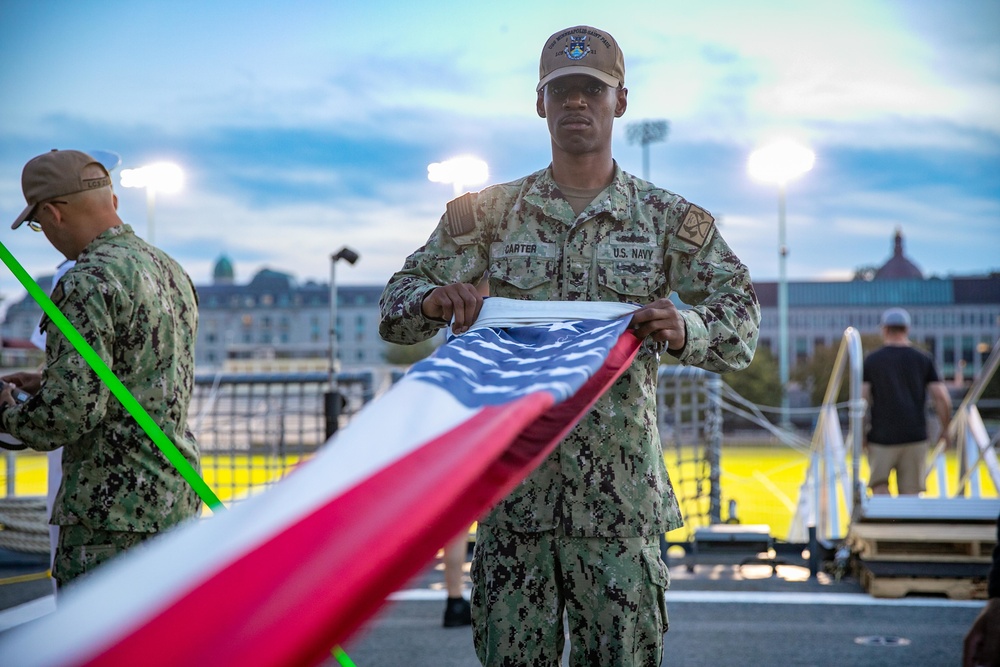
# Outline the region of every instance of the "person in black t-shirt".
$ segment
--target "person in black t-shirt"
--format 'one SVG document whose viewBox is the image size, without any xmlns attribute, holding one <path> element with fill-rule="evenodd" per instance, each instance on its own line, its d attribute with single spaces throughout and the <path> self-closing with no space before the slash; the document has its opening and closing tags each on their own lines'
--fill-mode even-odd
<svg viewBox="0 0 1000 667">
<path fill-rule="evenodd" d="M 909 339 L 910 315 L 903 308 L 891 308 L 882 314 L 883 347 L 869 355 L 864 361 L 863 394 L 870 407 L 870 426 L 864 440 L 871 470 L 869 484 L 874 494 L 889 494 L 889 473 L 895 469 L 898 493 L 913 495 L 924 491 L 925 461 L 928 445 L 925 405 L 929 394 L 940 422 L 942 435 L 946 435 L 951 417 L 951 399 L 946 387 L 940 379 L 930 356 L 912 347 Z"/>
</svg>

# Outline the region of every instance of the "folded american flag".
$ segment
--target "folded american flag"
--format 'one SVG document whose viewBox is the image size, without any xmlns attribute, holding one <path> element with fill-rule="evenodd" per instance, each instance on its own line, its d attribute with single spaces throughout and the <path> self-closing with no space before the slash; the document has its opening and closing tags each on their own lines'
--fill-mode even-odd
<svg viewBox="0 0 1000 667">
<path fill-rule="evenodd" d="M 311 459 L 269 490 L 214 517 L 182 526 L 129 552 L 61 593 L 57 612 L 0 637 L 0 654 L 9 665 L 313 665 L 321 662 L 384 603 L 386 597 L 428 564 L 440 547 L 482 515 L 535 468 L 632 361 L 641 342 L 627 330 L 631 307 L 612 304 L 518 302 L 487 298 L 479 326 L 451 340 L 366 407 Z M 506 328 L 508 320 L 544 321 L 546 312 L 559 314 L 556 322 Z M 505 321 L 504 307 L 515 314 Z M 561 320 L 575 312 L 581 319 Z"/>
</svg>

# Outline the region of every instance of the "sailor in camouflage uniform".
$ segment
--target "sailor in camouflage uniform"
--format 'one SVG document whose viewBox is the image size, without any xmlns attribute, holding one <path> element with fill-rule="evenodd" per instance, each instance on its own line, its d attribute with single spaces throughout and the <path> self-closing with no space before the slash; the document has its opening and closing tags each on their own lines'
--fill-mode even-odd
<svg viewBox="0 0 1000 667">
<path fill-rule="evenodd" d="M 78 263 L 59 281 L 52 295 L 52 301 L 195 468 L 199 469 L 199 449 L 186 424 L 193 379 L 198 300 L 189 277 L 175 260 L 142 240 L 117 215 L 117 201 L 108 172 L 93 157 L 77 151 L 53 151 L 32 159 L 23 170 L 22 185 L 28 205 L 13 225 L 15 229 L 25 222 L 45 235 L 56 249 Z M 30 448 L 45 451 L 63 446 L 63 479 L 55 501 L 51 522 L 61 528 L 52 573 L 61 586 L 134 545 L 197 514 L 201 503 L 195 492 L 47 315 L 40 325 L 47 334 L 46 365 L 42 373 L 18 373 L 12 380 L 35 396 L 14 408 L 9 387 L 4 388 L 0 410 L 0 431 L 10 433 Z"/>
<path fill-rule="evenodd" d="M 720 372 L 745 368 L 755 352 L 760 313 L 747 270 L 718 233 L 711 215 L 683 198 L 623 172 L 611 156 L 612 122 L 625 112 L 624 63 L 616 41 L 605 32 L 583 25 L 556 33 L 544 44 L 536 109 L 549 125 L 553 159 L 550 167 L 510 183 L 494 186 L 453 200 L 428 242 L 391 278 L 381 298 L 383 339 L 408 345 L 430 337 L 454 316 L 453 330 L 462 332 L 475 320 L 482 302 L 474 286 L 485 273 L 491 295 L 516 299 L 626 302 L 646 305 L 633 314 L 632 326 L 644 344 L 637 359 L 541 466 L 480 522 L 472 567 L 474 640 L 480 661 L 487 666 L 558 666 L 564 642 L 562 618 L 566 611 L 571 639 L 571 666 L 659 666 L 667 620 L 664 596 L 670 577 L 659 555 L 659 535 L 682 526 L 678 505 L 665 468 L 656 423 L 655 394 L 659 356 L 665 349 L 685 364 Z M 668 298 L 672 290 L 691 308 L 680 312 Z"/>
</svg>

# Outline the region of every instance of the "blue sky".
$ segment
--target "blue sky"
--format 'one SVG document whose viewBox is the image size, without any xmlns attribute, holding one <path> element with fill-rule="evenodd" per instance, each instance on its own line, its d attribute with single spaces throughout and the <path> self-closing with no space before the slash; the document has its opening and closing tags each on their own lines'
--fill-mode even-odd
<svg viewBox="0 0 1000 667">
<path fill-rule="evenodd" d="M 182 192 L 157 196 L 154 241 L 180 260 L 197 282 L 208 282 L 214 262 L 224 252 L 235 262 L 239 282 L 264 267 L 291 272 L 300 280 L 329 280 L 329 255 L 346 244 L 362 255 L 357 265 L 337 268 L 342 283 L 382 283 L 431 232 L 453 191 L 426 178 L 427 164 L 469 152 L 489 162 L 492 182 L 510 181 L 549 164 L 547 127 L 534 111 L 538 53 L 548 34 L 575 24 L 592 24 L 612 32 L 625 52 L 629 107 L 615 130 L 615 156 L 625 170 L 642 176 L 642 149 L 626 142 L 626 124 L 645 119 L 669 119 L 670 136 L 650 150 L 650 179 L 715 213 L 723 234 L 759 281 L 777 277 L 777 191 L 746 176 L 749 152 L 773 136 L 791 136 L 811 145 L 817 166 L 788 189 L 788 276 L 797 280 L 847 279 L 857 266 L 883 263 L 891 254 L 893 232 L 902 227 L 908 255 L 929 275 L 980 274 L 1000 269 L 1000 2 L 993 0 L 842 0 L 835 2 L 684 2 L 558 3 L 252 2 L 99 2 L 0 0 L 0 219 L 0 239 L 34 276 L 50 272 L 61 259 L 40 235 L 8 226 L 23 206 L 19 175 L 26 160 L 53 147 L 116 151 L 127 168 L 167 159 L 182 165 L 188 178 Z M 144 191 L 117 187 L 122 218 L 144 236 L 148 226 Z M 10 300 L 24 293 L 12 276 L 0 266 L 0 295 Z"/>
</svg>

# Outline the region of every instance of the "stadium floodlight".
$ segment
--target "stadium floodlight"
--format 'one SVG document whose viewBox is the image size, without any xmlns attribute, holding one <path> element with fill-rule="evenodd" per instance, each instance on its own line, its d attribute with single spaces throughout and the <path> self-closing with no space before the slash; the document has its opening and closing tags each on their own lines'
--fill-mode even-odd
<svg viewBox="0 0 1000 667">
<path fill-rule="evenodd" d="M 750 156 L 748 162 L 748 171 L 755 180 L 784 186 L 790 181 L 811 170 L 815 162 L 815 155 L 813 151 L 792 139 L 780 139 L 753 152 Z"/>
<path fill-rule="evenodd" d="M 143 167 L 121 170 L 120 180 L 122 187 L 128 187 L 152 189 L 162 192 L 173 193 L 180 191 L 184 182 L 184 172 L 177 164 L 169 162 L 158 162 Z"/>
<path fill-rule="evenodd" d="M 429 164 L 427 168 L 429 181 L 452 184 L 455 196 L 461 195 L 466 186 L 477 185 L 486 182 L 489 177 L 488 165 L 485 161 L 470 155 L 462 155 L 441 162 Z"/>
<path fill-rule="evenodd" d="M 650 177 L 649 172 L 649 144 L 666 141 L 669 131 L 669 122 L 665 120 L 645 120 L 628 124 L 626 128 L 626 135 L 629 143 L 641 145 L 643 153 L 643 179 L 648 181 Z"/>
<path fill-rule="evenodd" d="M 146 166 L 130 169 L 123 169 L 120 174 L 120 183 L 123 188 L 144 188 L 146 192 L 147 212 L 147 240 L 153 244 L 155 201 L 157 192 L 174 193 L 178 192 L 182 189 L 184 182 L 184 171 L 177 165 L 170 162 L 158 162 Z"/>
</svg>

